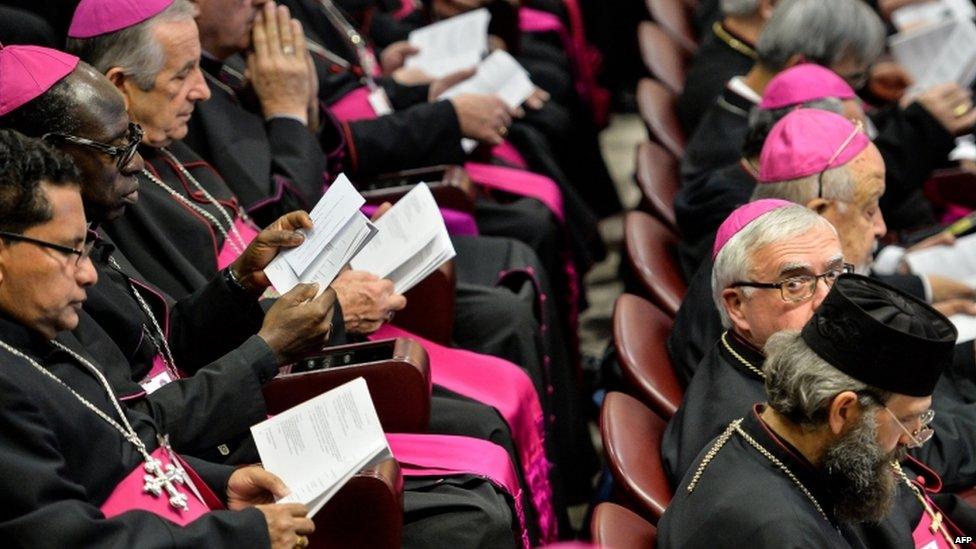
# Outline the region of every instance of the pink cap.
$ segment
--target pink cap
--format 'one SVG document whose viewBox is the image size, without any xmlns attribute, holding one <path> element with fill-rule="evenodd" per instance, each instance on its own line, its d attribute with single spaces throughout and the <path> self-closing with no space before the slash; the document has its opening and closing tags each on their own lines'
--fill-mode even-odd
<svg viewBox="0 0 976 549">
<path fill-rule="evenodd" d="M 769 212 L 780 208 L 795 205 L 791 202 L 779 199 L 760 199 L 741 206 L 732 212 L 722 223 L 718 229 L 713 247 L 712 258 L 714 259 L 729 240 L 752 222 Z"/>
<path fill-rule="evenodd" d="M 80 39 L 90 38 L 128 28 L 144 21 L 160 13 L 172 4 L 174 0 L 81 0 L 74 13 L 68 32 L 68 37 Z"/>
<path fill-rule="evenodd" d="M 781 72 L 770 81 L 766 88 L 761 102 L 758 107 L 768 110 L 803 104 L 807 102 L 831 97 L 843 100 L 856 98 L 854 90 L 839 76 L 831 70 L 815 64 L 801 64 L 785 70 Z"/>
<path fill-rule="evenodd" d="M 828 111 L 801 108 L 788 114 L 775 124 L 767 137 L 760 154 L 759 183 L 772 183 L 804 177 L 846 164 L 864 150 L 870 143 L 869 138 L 856 126 L 842 116 Z"/>
<path fill-rule="evenodd" d="M 75 69 L 79 61 L 77 57 L 57 50 L 36 46 L 17 45 L 4 47 L 0 46 L 0 115 L 4 115 L 20 107 L 44 93 Z"/>
</svg>

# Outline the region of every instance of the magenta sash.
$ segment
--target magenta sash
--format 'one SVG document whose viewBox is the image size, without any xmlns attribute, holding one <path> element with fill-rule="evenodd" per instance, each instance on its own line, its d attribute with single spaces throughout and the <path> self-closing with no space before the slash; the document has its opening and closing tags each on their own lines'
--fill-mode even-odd
<svg viewBox="0 0 976 549">
<path fill-rule="evenodd" d="M 338 119 L 344 121 L 367 120 L 376 118 L 376 113 L 369 101 L 369 90 L 364 85 L 354 89 L 340 98 L 339 100 L 329 105 L 328 110 Z"/>
<path fill-rule="evenodd" d="M 479 232 L 476 222 L 472 214 L 461 211 L 443 207 L 438 207 L 444 221 L 448 233 L 452 235 L 466 235 L 477 236 Z M 367 204 L 361 208 L 361 212 L 368 217 L 371 217 L 377 210 L 379 206 Z"/>
<path fill-rule="evenodd" d="M 558 528 L 553 508 L 549 472 L 550 464 L 547 458 L 544 445 L 545 419 L 538 396 L 531 380 L 525 372 L 513 364 L 500 358 L 442 346 L 386 323 L 370 338 L 385 339 L 400 337 L 417 340 L 427 352 L 430 363 L 432 383 L 495 408 L 508 424 L 518 452 L 533 505 L 537 512 L 542 541 L 547 542 L 557 540 Z"/>
<path fill-rule="evenodd" d="M 464 166 L 471 180 L 482 186 L 503 191 L 520 196 L 525 196 L 537 199 L 545 205 L 561 222 L 565 220 L 563 206 L 562 195 L 557 184 L 548 177 L 530 172 L 512 168 L 468 162 Z"/>
<path fill-rule="evenodd" d="M 101 511 L 108 519 L 128 511 L 138 510 L 150 512 L 180 526 L 186 525 L 210 511 L 225 509 L 218 498 L 187 463 L 177 457 L 178 462 L 185 470 L 190 480 L 202 497 L 202 502 L 187 485 L 176 485 L 177 489 L 187 496 L 187 510 L 183 511 L 172 507 L 169 503 L 169 497 L 164 489 L 158 496 L 144 492 L 146 470 L 143 463 L 139 463 L 130 473 L 123 478 L 101 506 Z M 159 447 L 149 455 L 161 462 L 164 468 L 171 463 L 168 452 Z"/>
<path fill-rule="evenodd" d="M 223 269 L 236 260 L 239 255 L 243 250 L 238 250 L 228 243 L 230 239 L 226 239 L 223 244 L 218 254 L 217 260 L 218 270 Z M 234 219 L 234 226 L 242 237 L 245 245 L 250 244 L 259 233 L 259 231 L 253 223 L 246 221 L 239 216 Z"/>
<path fill-rule="evenodd" d="M 523 549 L 531 547 L 525 523 L 524 509 L 521 500 L 521 492 L 511 460 L 503 448 L 491 442 L 467 437 L 446 435 L 398 434 L 386 434 L 393 456 L 400 465 L 402 475 L 418 477 L 469 474 L 485 478 L 498 488 L 502 489 L 512 497 L 521 532 L 520 539 Z"/>
<path fill-rule="evenodd" d="M 527 170 L 528 166 L 526 161 L 519 151 L 508 141 L 504 140 L 498 145 L 492 148 L 491 152 L 492 156 L 506 163 L 515 168 L 523 170 Z"/>
<path fill-rule="evenodd" d="M 932 520 L 928 513 L 923 511 L 922 516 L 912 535 L 915 549 L 951 549 L 955 546 L 948 544 L 946 540 L 939 531 L 933 532 L 932 527 Z"/>
</svg>

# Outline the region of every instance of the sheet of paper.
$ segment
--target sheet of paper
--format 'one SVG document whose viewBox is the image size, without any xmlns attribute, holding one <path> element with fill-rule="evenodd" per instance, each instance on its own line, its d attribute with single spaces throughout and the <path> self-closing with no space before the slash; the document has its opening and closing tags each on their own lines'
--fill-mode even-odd
<svg viewBox="0 0 976 549">
<path fill-rule="evenodd" d="M 960 238 L 951 246 L 934 246 L 905 254 L 904 260 L 909 266 L 912 272 L 918 274 L 932 274 L 944 276 L 960 281 L 972 280 L 976 275 L 976 234 Z"/>
<path fill-rule="evenodd" d="M 474 67 L 488 51 L 488 36 L 487 32 L 490 16 L 486 7 L 463 14 L 452 17 L 413 31 L 409 35 L 409 43 L 419 49 L 419 53 L 406 58 L 405 67 L 422 69 L 434 78 L 439 78 L 456 71 Z"/>
<path fill-rule="evenodd" d="M 382 278 L 386 277 L 401 264 L 415 254 L 435 236 L 443 223 L 438 207 L 426 183 L 418 183 L 375 223 L 378 233 L 350 264 L 353 269 L 370 272 Z"/>
<path fill-rule="evenodd" d="M 278 256 L 288 262 L 299 276 L 313 263 L 321 250 L 337 235 L 339 231 L 365 203 L 365 199 L 357 192 L 346 175 L 341 173 L 309 214 L 313 223 L 313 228 L 306 232 L 306 241 L 301 245 L 283 252 Z"/>
<path fill-rule="evenodd" d="M 950 321 L 954 324 L 958 332 L 957 343 L 964 343 L 969 341 L 976 340 L 976 317 L 962 314 L 959 314 L 949 317 Z"/>
<path fill-rule="evenodd" d="M 892 13 L 891 20 L 895 27 L 900 31 L 911 30 L 937 24 L 948 19 L 973 19 L 976 15 L 976 9 L 970 0 L 932 0 L 927 2 L 911 4 L 898 9 Z"/>
<path fill-rule="evenodd" d="M 511 55 L 504 51 L 500 50 L 494 52 L 479 63 L 477 71 L 475 75 L 445 91 L 439 98 L 447 99 L 466 93 L 492 94 L 497 96 L 501 99 L 510 107 L 514 108 L 519 106 L 534 92 L 535 88 L 527 72 Z"/>
<path fill-rule="evenodd" d="M 364 378 L 358 378 L 251 427 L 251 431 L 264 468 L 280 477 L 291 491 L 280 503 L 298 502 L 308 505 L 311 517 L 359 470 L 380 456 L 390 452 Z"/>
<path fill-rule="evenodd" d="M 899 33 L 890 38 L 891 51 L 896 60 L 917 80 L 908 93 L 917 93 L 937 84 L 952 82 L 968 88 L 976 74 L 976 26 L 970 19 L 950 19 L 940 23 L 909 32 Z"/>
<path fill-rule="evenodd" d="M 416 254 L 391 273 L 387 278 L 394 282 L 395 290 L 399 293 L 403 293 L 409 290 L 424 279 L 445 262 L 453 258 L 456 254 L 447 231 L 439 233 L 425 246 Z"/>
</svg>

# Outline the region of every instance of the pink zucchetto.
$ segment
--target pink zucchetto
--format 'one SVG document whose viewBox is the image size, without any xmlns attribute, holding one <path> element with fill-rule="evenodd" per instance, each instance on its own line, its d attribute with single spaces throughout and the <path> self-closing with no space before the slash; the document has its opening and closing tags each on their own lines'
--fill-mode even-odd
<svg viewBox="0 0 976 549">
<path fill-rule="evenodd" d="M 815 64 L 801 64 L 782 71 L 770 81 L 765 90 L 759 107 L 766 110 L 779 109 L 808 102 L 832 97 L 842 100 L 852 99 L 856 97 L 854 90 L 839 76 L 831 70 Z"/>
<path fill-rule="evenodd" d="M 110 33 L 136 25 L 160 13 L 172 4 L 174 0 L 82 0 L 78 5 L 74 13 L 68 32 L 68 38 L 84 39 Z"/>
<path fill-rule="evenodd" d="M 805 177 L 846 164 L 863 151 L 871 142 L 860 128 L 842 116 L 834 113 L 817 109 L 799 109 L 788 114 L 773 126 L 763 146 L 759 162 L 759 183 L 773 183 Z"/>
<path fill-rule="evenodd" d="M 769 212 L 784 207 L 795 205 L 791 202 L 779 199 L 760 199 L 741 206 L 733 211 L 722 223 L 718 229 L 713 247 L 712 258 L 715 259 L 720 251 L 729 240 L 755 220 Z"/>
<path fill-rule="evenodd" d="M 0 46 L 0 116 L 5 115 L 43 94 L 77 67 L 79 59 L 72 55 L 53 49 L 36 46 L 15 45 L 4 47 Z"/>
</svg>

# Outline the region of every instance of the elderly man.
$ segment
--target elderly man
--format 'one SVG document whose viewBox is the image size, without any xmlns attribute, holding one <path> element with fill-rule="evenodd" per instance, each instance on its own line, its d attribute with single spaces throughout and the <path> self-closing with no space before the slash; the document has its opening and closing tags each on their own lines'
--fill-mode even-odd
<svg viewBox="0 0 976 549">
<path fill-rule="evenodd" d="M 924 303 L 881 283 L 855 274 L 837 277 L 826 299 L 818 288 L 821 277 L 813 276 L 810 284 L 780 284 L 777 289 L 786 297 L 812 292 L 824 301 L 801 330 L 776 333 L 766 344 L 768 356 L 762 370 L 756 370 L 765 380 L 766 403 L 740 409 L 724 431 L 703 449 L 683 479 L 659 524 L 659 547 L 856 547 L 869 542 L 874 546 L 896 546 L 914 541 L 918 546 L 951 547 L 959 534 L 947 521 L 923 485 L 911 480 L 914 462 L 901 465 L 907 447 L 920 448 L 932 435 L 932 393 L 942 372 L 951 362 L 956 332 L 949 320 Z"/>
<path fill-rule="evenodd" d="M 144 491 L 142 477 L 162 476 L 162 465 L 177 462 L 163 436 L 167 433 L 152 417 L 122 405 L 105 378 L 103 369 L 68 332 L 76 327 L 87 289 L 97 282 L 97 274 L 88 255 L 91 250 L 76 171 L 70 159 L 38 141 L 0 130 L 0 343 L 3 360 L 0 383 L 4 409 L 0 416 L 0 462 L 5 472 L 0 482 L 5 501 L 0 516 L 0 531 L 7 541 L 19 546 L 150 545 L 234 547 L 255 545 L 285 549 L 308 543 L 304 535 L 315 529 L 302 504 L 266 505 L 288 492 L 280 479 L 255 466 L 237 469 L 187 457 L 181 464 L 204 480 L 191 491 L 184 472 L 168 486 L 183 502 Z M 211 502 L 217 499 L 230 510 L 218 512 Z"/>
</svg>

